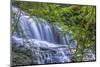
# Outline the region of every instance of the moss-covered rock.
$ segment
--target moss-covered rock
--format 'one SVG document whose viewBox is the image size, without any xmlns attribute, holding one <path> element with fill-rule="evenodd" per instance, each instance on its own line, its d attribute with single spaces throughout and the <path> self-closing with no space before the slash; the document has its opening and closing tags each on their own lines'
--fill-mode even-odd
<svg viewBox="0 0 100 67">
<path fill-rule="evenodd" d="M 33 57 L 32 51 L 29 49 L 22 47 L 18 47 L 20 48 L 13 47 L 12 50 L 12 64 L 13 66 L 24 65 L 36 64 L 36 60 L 37 61 L 35 54 Z"/>
</svg>

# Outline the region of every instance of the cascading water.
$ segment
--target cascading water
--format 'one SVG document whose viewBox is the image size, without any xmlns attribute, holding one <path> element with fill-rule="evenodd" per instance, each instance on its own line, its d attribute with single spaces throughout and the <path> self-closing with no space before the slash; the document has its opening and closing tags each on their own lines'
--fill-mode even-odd
<svg viewBox="0 0 100 67">
<path fill-rule="evenodd" d="M 73 40 L 72 34 L 71 32 L 67 33 L 65 37 L 60 37 L 60 33 L 58 36 L 59 37 L 57 40 L 57 37 L 55 33 L 54 32 L 58 33 L 57 29 L 58 30 L 59 30 L 58 27 L 55 27 L 56 30 L 53 30 L 50 24 L 51 23 L 49 23 L 43 19 L 39 18 L 34 17 L 36 16 L 30 17 L 29 17 L 27 13 L 21 11 L 20 17 L 18 23 L 17 22 L 15 23 L 17 26 L 17 31 L 12 33 L 12 44 L 17 47 L 21 47 L 22 46 L 31 50 L 32 52 L 33 50 L 33 55 L 35 55 L 37 59 L 37 60 L 36 64 L 40 64 L 53 63 L 60 63 L 71 62 L 71 57 L 74 53 L 73 48 L 76 48 L 77 44 L 77 41 L 75 40 Z M 19 14 L 19 9 L 14 7 L 12 7 L 12 9 L 13 13 L 17 14 L 18 17 Z M 16 17 L 15 15 L 12 20 L 12 21 L 14 25 L 14 19 L 15 21 Z"/>
</svg>

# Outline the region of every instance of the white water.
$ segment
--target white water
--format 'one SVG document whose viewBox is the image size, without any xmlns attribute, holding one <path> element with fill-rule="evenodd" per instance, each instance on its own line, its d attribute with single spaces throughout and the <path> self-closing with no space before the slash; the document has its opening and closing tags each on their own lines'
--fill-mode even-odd
<svg viewBox="0 0 100 67">
<path fill-rule="evenodd" d="M 59 30 L 59 28 L 60 27 L 55 27 L 55 28 L 56 30 L 54 30 L 53 30 L 51 25 L 45 20 L 40 18 L 36 18 L 35 16 L 31 17 L 27 16 L 29 15 L 24 12 L 22 12 L 20 18 L 19 17 L 19 22 L 17 23 L 17 27 L 18 31 L 17 32 L 13 32 L 12 35 L 12 42 L 14 46 L 18 47 L 22 46 L 29 49 L 33 51 L 34 51 L 36 52 L 32 54 L 35 54 L 37 58 L 37 63 L 35 64 L 39 64 L 54 63 L 60 63 L 71 62 L 71 58 L 73 53 L 74 55 L 74 51 L 71 49 L 76 48 L 77 44 L 77 42 L 78 41 L 74 40 L 73 41 L 72 32 L 67 33 L 65 37 L 60 37 L 61 34 L 59 34 L 57 37 L 56 34 L 53 32 L 60 33 L 58 32 Z M 18 11 L 19 13 L 19 9 L 13 7 L 12 10 L 14 13 L 19 14 Z M 15 16 L 14 19 L 16 18 Z M 58 39 L 56 38 L 59 37 Z M 14 21 L 13 22 L 14 24 Z M 57 31 L 58 30 L 57 32 L 56 29 Z"/>
</svg>

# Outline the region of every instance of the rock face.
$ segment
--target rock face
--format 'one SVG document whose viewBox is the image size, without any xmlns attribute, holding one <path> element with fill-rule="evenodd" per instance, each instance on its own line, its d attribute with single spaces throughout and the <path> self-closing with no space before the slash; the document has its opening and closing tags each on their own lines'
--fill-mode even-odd
<svg viewBox="0 0 100 67">
<path fill-rule="evenodd" d="M 13 48 L 12 56 L 13 58 L 12 59 L 13 63 L 12 63 L 14 66 L 19 65 L 23 65 L 32 64 L 32 58 L 31 51 L 27 49 L 23 48 Z"/>
<path fill-rule="evenodd" d="M 12 62 L 13 60 L 12 66 L 24 65 L 37 64 L 38 64 L 38 60 L 36 54 L 35 55 L 36 52 L 35 51 L 31 51 L 31 50 L 23 47 L 19 47 L 17 48 L 13 47 L 12 51 L 13 49 L 12 56 Z"/>
</svg>

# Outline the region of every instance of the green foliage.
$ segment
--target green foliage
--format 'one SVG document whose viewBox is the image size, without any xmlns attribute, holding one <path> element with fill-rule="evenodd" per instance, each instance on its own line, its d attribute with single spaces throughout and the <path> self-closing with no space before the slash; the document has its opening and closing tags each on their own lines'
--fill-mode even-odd
<svg viewBox="0 0 100 67">
<path fill-rule="evenodd" d="M 33 2 L 35 3 L 31 2 L 17 1 L 15 2 L 14 2 L 20 9 L 28 13 L 29 13 L 30 16 L 35 16 L 37 17 L 46 19 L 48 21 L 53 25 L 61 25 L 62 31 L 64 33 L 69 32 L 67 31 L 72 31 L 74 35 L 74 37 L 78 42 L 78 44 L 76 50 L 75 57 L 73 58 L 77 59 L 74 61 L 82 61 L 83 56 L 84 52 L 84 49 L 88 48 L 92 49 L 95 54 L 96 48 L 95 50 L 96 46 L 96 8 L 95 6 L 85 5 L 84 6 L 80 5 L 71 5 L 61 4 L 41 3 Z"/>
</svg>

